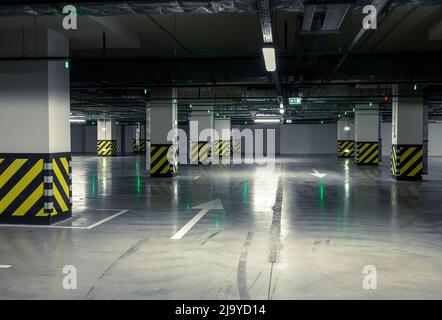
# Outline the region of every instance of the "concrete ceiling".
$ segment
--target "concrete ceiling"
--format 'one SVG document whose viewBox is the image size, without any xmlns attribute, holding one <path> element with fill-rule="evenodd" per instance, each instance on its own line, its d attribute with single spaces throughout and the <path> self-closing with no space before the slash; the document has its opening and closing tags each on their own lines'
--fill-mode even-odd
<svg viewBox="0 0 442 320">
<path fill-rule="evenodd" d="M 127 14 L 96 16 L 82 15 L 78 17 L 78 29 L 66 31 L 61 26 L 62 17 L 51 15 L 0 17 L 0 34 L 10 44 L 0 49 L 0 58 L 22 57 L 24 52 L 28 58 L 35 54 L 34 46 L 39 46 L 35 36 L 50 27 L 66 35 L 70 41 L 70 58 L 94 59 L 103 57 L 103 33 L 105 37 L 106 58 L 122 58 L 126 59 L 159 57 L 172 60 L 176 57 L 188 57 L 193 59 L 190 75 L 198 73 L 200 57 L 223 58 L 247 56 L 261 60 L 262 37 L 258 15 L 252 12 L 244 13 L 220 13 L 214 14 L 170 13 L 150 15 L 133 13 Z M 353 54 L 374 54 L 394 53 L 399 56 L 411 53 L 429 53 L 442 51 L 442 5 L 428 5 L 424 6 L 400 5 L 396 2 L 378 18 L 378 29 L 369 31 L 355 49 Z M 360 7 L 354 6 L 347 13 L 338 32 L 325 34 L 306 34 L 300 31 L 303 15 L 302 10 L 274 11 L 272 15 L 274 39 L 277 51 L 282 56 L 300 56 L 290 76 L 302 81 L 304 69 L 310 74 L 319 63 L 318 57 L 332 55 L 339 56 L 344 54 L 360 29 L 363 16 Z M 92 83 L 72 82 L 72 88 L 87 87 L 87 91 L 73 91 L 73 108 L 78 111 L 87 111 L 93 114 L 101 112 L 105 108 L 114 113 L 120 112 L 121 118 L 134 119 L 142 118 L 146 98 L 142 93 L 143 88 L 122 88 L 121 84 L 97 77 Z M 221 96 L 232 98 L 229 102 L 222 103 L 226 116 L 241 114 L 238 118 L 241 122 L 247 114 L 259 107 L 250 103 L 245 106 L 241 98 L 253 83 L 268 85 L 270 80 L 262 77 L 266 73 L 261 64 L 248 71 L 248 75 L 259 74 L 252 82 L 250 76 L 234 80 L 237 86 L 213 89 Z M 332 119 L 339 113 L 351 110 L 352 85 L 339 87 L 342 96 L 349 95 L 347 102 L 341 103 L 327 99 L 324 88 L 312 87 L 302 89 L 317 97 L 317 101 L 306 108 L 299 109 L 296 116 L 309 120 Z M 377 60 L 373 59 L 368 65 L 355 65 L 361 70 L 378 68 Z M 133 70 L 138 70 L 124 76 L 139 78 L 144 69 L 135 65 Z M 117 90 L 93 89 L 94 85 L 103 86 L 118 86 Z M 262 97 L 272 91 L 271 87 L 260 88 Z M 182 120 L 186 119 L 186 101 L 183 101 Z M 200 103 L 214 104 L 214 100 L 207 100 Z M 188 78 L 189 83 L 197 83 L 196 79 Z M 271 103 L 265 100 L 260 107 Z M 329 105 L 324 109 L 324 99 Z M 315 107 L 319 112 L 312 112 Z"/>
</svg>

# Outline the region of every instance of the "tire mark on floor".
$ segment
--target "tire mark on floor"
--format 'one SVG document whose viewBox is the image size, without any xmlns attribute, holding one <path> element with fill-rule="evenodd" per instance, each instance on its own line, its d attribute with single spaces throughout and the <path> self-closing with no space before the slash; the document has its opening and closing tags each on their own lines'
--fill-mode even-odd
<svg viewBox="0 0 442 320">
<path fill-rule="evenodd" d="M 247 282 L 247 275 L 246 271 L 247 261 L 247 257 L 250 244 L 254 233 L 251 231 L 249 231 L 245 240 L 242 251 L 240 257 L 237 269 L 237 281 L 240 299 L 243 300 L 250 300 L 250 297 Z"/>
<path fill-rule="evenodd" d="M 269 301 L 271 297 L 271 289 L 273 273 L 273 269 L 274 265 L 278 260 L 280 250 L 281 246 L 281 216 L 283 196 L 283 189 L 282 180 L 283 179 L 279 178 L 276 194 L 275 200 L 275 204 L 272 208 L 273 212 L 272 222 L 270 231 L 269 252 L 269 261 L 271 265 L 269 280 L 268 296 Z M 276 288 L 276 286 L 273 290 L 273 293 Z"/>
<path fill-rule="evenodd" d="M 147 239 L 142 239 L 132 246 L 122 254 L 110 265 L 106 268 L 102 274 L 98 277 L 97 281 L 100 281 L 105 275 L 119 264 L 129 257 L 136 253 L 149 239 L 145 238 Z M 92 286 L 85 297 L 85 299 L 87 299 L 91 293 L 95 290 L 96 286 Z"/>
<path fill-rule="evenodd" d="M 261 276 L 262 275 L 262 271 L 261 270 L 255 279 L 249 287 L 249 290 L 251 290 L 254 286 L 258 280 Z"/>
<path fill-rule="evenodd" d="M 209 241 L 211 239 L 223 231 L 224 230 L 220 230 L 208 236 L 207 239 L 202 242 L 201 245 L 203 245 Z"/>
</svg>

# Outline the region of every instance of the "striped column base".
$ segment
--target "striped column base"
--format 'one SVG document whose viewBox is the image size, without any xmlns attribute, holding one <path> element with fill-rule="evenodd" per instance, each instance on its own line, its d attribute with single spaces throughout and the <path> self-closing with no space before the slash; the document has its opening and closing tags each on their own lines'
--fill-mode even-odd
<svg viewBox="0 0 442 320">
<path fill-rule="evenodd" d="M 117 152 L 117 144 L 116 140 L 98 140 L 97 143 L 97 155 L 100 156 L 116 156 Z"/>
<path fill-rule="evenodd" d="M 191 164 L 206 164 L 204 165 L 210 164 L 211 160 L 211 144 L 208 142 L 192 142 L 190 143 L 191 149 L 191 153 L 190 151 L 191 157 Z"/>
<path fill-rule="evenodd" d="M 233 140 L 232 143 L 232 155 L 233 153 L 237 154 L 241 154 L 241 140 Z"/>
<path fill-rule="evenodd" d="M 174 176 L 177 172 L 178 168 L 178 155 L 176 147 L 171 144 L 151 144 L 150 151 L 150 173 L 151 177 L 170 177 Z"/>
<path fill-rule="evenodd" d="M 72 198 L 71 183 L 71 153 L 58 153 L 56 154 L 0 154 L 0 223 L 15 224 L 28 224 L 49 225 L 71 217 Z"/>
<path fill-rule="evenodd" d="M 391 170 L 392 176 L 399 180 L 422 180 L 423 162 L 423 145 L 392 145 L 391 162 Z"/>
<path fill-rule="evenodd" d="M 354 158 L 354 149 L 355 145 L 353 140 L 338 140 L 338 148 L 337 153 L 338 157 L 343 158 Z"/>
<path fill-rule="evenodd" d="M 141 139 L 139 143 L 138 143 L 136 139 L 133 139 L 132 149 L 133 153 L 142 153 L 146 152 L 146 141 L 145 139 Z"/>
<path fill-rule="evenodd" d="M 231 144 L 229 140 L 221 140 L 219 141 L 215 141 L 214 152 L 216 156 L 221 157 L 230 157 L 231 153 Z"/>
<path fill-rule="evenodd" d="M 356 142 L 356 153 L 355 162 L 359 165 L 378 165 L 379 163 L 379 143 L 377 142 Z"/>
</svg>

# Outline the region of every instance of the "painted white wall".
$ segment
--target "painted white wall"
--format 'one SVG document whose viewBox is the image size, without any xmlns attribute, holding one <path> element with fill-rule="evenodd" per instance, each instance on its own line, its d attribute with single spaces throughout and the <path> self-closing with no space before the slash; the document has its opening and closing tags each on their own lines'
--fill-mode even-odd
<svg viewBox="0 0 442 320">
<path fill-rule="evenodd" d="M 442 156 L 442 122 L 438 122 L 440 123 L 429 123 L 429 156 Z"/>
<path fill-rule="evenodd" d="M 337 150 L 337 124 L 285 124 L 281 126 L 281 145 L 280 150 L 281 154 L 296 154 L 300 155 L 305 154 L 336 154 Z"/>
</svg>

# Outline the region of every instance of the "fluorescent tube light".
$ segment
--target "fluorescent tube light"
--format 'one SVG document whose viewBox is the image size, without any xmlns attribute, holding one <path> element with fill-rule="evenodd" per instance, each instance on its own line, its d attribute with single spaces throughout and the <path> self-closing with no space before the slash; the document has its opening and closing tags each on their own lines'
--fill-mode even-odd
<svg viewBox="0 0 442 320">
<path fill-rule="evenodd" d="M 87 121 L 84 119 L 70 119 L 70 122 L 73 123 L 84 123 Z"/>
<path fill-rule="evenodd" d="M 257 123 L 279 123 L 280 121 L 280 119 L 278 118 L 269 118 L 265 119 L 255 119 L 254 122 Z"/>
<path fill-rule="evenodd" d="M 350 127 L 347 126 L 343 129 L 346 131 L 350 131 Z"/>
<path fill-rule="evenodd" d="M 265 65 L 267 71 L 270 72 L 274 72 L 276 69 L 276 64 L 275 49 L 272 47 L 263 47 L 262 49 Z"/>
</svg>

